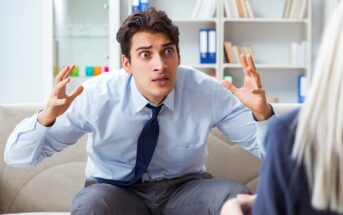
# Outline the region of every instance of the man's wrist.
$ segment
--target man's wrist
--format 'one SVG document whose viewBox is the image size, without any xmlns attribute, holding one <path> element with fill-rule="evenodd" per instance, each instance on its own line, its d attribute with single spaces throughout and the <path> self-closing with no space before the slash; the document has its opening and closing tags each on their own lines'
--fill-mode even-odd
<svg viewBox="0 0 343 215">
<path fill-rule="evenodd" d="M 46 127 L 50 127 L 55 123 L 56 119 L 57 118 L 52 118 L 47 116 L 46 112 L 43 110 L 42 110 L 38 113 L 37 117 L 37 121 L 42 125 Z"/>
<path fill-rule="evenodd" d="M 273 105 L 267 104 L 266 110 L 261 113 L 259 113 L 253 112 L 253 116 L 256 121 L 263 121 L 267 120 L 275 114 L 272 106 Z"/>
</svg>

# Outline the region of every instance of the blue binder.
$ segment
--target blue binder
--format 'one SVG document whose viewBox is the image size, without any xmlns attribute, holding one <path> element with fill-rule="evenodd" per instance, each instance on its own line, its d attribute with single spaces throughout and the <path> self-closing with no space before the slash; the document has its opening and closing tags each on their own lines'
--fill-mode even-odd
<svg viewBox="0 0 343 215">
<path fill-rule="evenodd" d="M 299 75 L 298 78 L 298 101 L 299 103 L 303 103 L 305 99 L 306 95 L 307 87 L 307 77 L 303 75 Z"/>
<path fill-rule="evenodd" d="M 208 53 L 207 43 L 208 39 L 207 29 L 200 29 L 199 32 L 199 45 L 200 59 L 200 63 L 203 64 L 208 63 L 207 53 Z"/>
<path fill-rule="evenodd" d="M 139 6 L 140 8 L 140 0 L 131 0 L 131 7 L 132 13 L 138 12 L 140 10 Z"/>
<path fill-rule="evenodd" d="M 203 64 L 215 64 L 216 62 L 216 30 L 214 29 L 200 29 L 199 32 L 199 45 L 200 59 L 200 63 Z"/>
<path fill-rule="evenodd" d="M 145 9 L 149 8 L 149 1 L 147 0 L 139 0 L 139 10 L 142 11 L 147 10 Z"/>
<path fill-rule="evenodd" d="M 208 62 L 214 64 L 216 63 L 216 30 L 214 29 L 209 29 L 208 32 Z"/>
</svg>

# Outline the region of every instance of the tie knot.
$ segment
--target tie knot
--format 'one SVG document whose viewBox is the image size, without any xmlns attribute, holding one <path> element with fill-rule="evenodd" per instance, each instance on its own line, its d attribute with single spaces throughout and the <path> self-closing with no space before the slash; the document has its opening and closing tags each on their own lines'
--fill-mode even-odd
<svg viewBox="0 0 343 215">
<path fill-rule="evenodd" d="M 156 117 L 160 111 L 163 105 L 164 104 L 158 105 L 160 106 L 155 107 L 149 104 L 148 104 L 145 106 L 152 110 L 152 113 L 153 117 Z"/>
</svg>

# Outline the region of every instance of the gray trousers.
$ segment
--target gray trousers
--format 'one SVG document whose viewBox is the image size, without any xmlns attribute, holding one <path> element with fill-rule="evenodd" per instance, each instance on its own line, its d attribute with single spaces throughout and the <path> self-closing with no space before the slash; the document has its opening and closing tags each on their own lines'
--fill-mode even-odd
<svg viewBox="0 0 343 215">
<path fill-rule="evenodd" d="M 192 174 L 170 180 L 163 180 L 155 182 L 143 183 L 135 184 L 128 187 L 122 187 L 105 184 L 99 184 L 93 181 L 87 181 L 85 188 L 80 191 L 74 199 L 72 205 L 72 215 L 139 215 L 162 214 L 169 215 L 176 214 L 180 215 L 184 214 L 188 215 L 219 214 L 221 207 L 226 200 L 233 198 L 238 194 L 243 193 L 249 193 L 248 189 L 240 183 L 231 180 L 219 179 L 215 179 L 208 173 L 201 173 L 197 174 Z"/>
</svg>

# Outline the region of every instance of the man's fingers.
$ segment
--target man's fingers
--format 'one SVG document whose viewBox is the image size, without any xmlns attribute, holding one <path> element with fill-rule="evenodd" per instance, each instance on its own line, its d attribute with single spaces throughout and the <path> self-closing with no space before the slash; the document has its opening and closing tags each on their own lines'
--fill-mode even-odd
<svg viewBox="0 0 343 215">
<path fill-rule="evenodd" d="M 63 79 L 62 80 L 67 78 L 73 69 L 74 69 L 75 65 L 76 64 L 71 64 L 73 65 L 70 65 L 68 69 L 63 76 Z"/>
<path fill-rule="evenodd" d="M 262 88 L 261 80 L 260 79 L 260 75 L 256 72 L 255 68 L 254 70 L 251 66 L 248 66 L 246 70 L 247 75 L 250 77 L 252 77 L 256 85 L 255 87 L 258 88 Z"/>
<path fill-rule="evenodd" d="M 64 67 L 57 75 L 55 79 L 55 84 L 57 84 L 61 81 L 65 79 L 65 78 L 69 76 L 70 73 L 75 66 L 74 63 L 73 65 Z"/>
<path fill-rule="evenodd" d="M 61 93 L 65 93 L 65 88 L 67 84 L 68 83 L 70 82 L 70 78 L 67 78 L 63 80 L 56 84 L 58 85 L 55 86 L 55 90 L 54 95 L 57 96 L 61 94 Z"/>
<path fill-rule="evenodd" d="M 251 66 L 256 72 L 256 68 L 252 55 L 250 54 L 247 55 L 248 61 L 248 66 Z"/>
<path fill-rule="evenodd" d="M 240 62 L 243 68 L 244 71 L 248 66 L 247 60 L 246 59 L 245 54 L 241 54 L 240 57 Z"/>
<path fill-rule="evenodd" d="M 227 80 L 223 80 L 222 82 L 221 80 L 221 84 L 226 88 L 232 92 L 234 94 L 236 93 L 237 89 L 231 82 Z"/>
<path fill-rule="evenodd" d="M 82 93 L 83 89 L 84 89 L 82 85 L 79 85 L 72 93 L 69 97 L 71 100 L 72 101 L 78 96 Z"/>
</svg>

